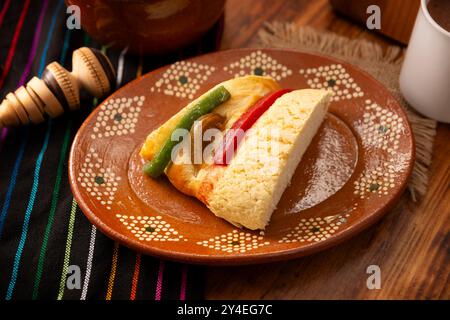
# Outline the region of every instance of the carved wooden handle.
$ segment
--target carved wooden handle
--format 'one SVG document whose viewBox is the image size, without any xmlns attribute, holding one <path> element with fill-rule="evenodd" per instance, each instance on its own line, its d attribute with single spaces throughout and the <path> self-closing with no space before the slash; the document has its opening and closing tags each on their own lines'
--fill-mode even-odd
<svg viewBox="0 0 450 320">
<path fill-rule="evenodd" d="M 73 51 L 72 64 L 72 72 L 70 72 L 56 62 L 50 63 L 45 69 L 41 79 L 34 77 L 24 86 L 19 87 L 14 93 L 9 93 L 2 102 L 0 106 L 0 127 L 10 127 L 29 124 L 30 122 L 36 124 L 43 122 L 47 116 L 54 118 L 62 114 L 66 111 L 71 111 L 79 109 L 80 105 L 80 89 L 83 89 L 93 96 L 99 98 L 106 96 L 114 88 L 115 80 L 115 71 L 109 59 L 101 52 L 92 48 L 83 47 Z"/>
</svg>

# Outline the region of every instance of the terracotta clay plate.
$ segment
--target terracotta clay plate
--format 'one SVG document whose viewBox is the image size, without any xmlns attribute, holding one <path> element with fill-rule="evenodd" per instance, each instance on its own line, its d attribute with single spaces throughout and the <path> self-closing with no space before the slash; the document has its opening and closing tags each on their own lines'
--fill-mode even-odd
<svg viewBox="0 0 450 320">
<path fill-rule="evenodd" d="M 111 238 L 137 251 L 167 259 L 202 264 L 251 264 L 286 259 L 307 255 L 337 244 L 371 225 L 392 207 L 404 190 L 414 162 L 414 143 L 411 130 L 405 114 L 388 90 L 365 73 L 346 63 L 325 57 L 292 51 L 263 49 L 242 49 L 215 53 L 176 63 L 147 74 L 119 90 L 101 104 L 83 124 L 74 141 L 69 161 L 71 186 L 77 202 L 90 221 Z M 299 165 L 291 182 L 282 197 L 268 227 L 263 231 L 252 231 L 237 228 L 212 214 L 202 203 L 179 192 L 165 178 L 154 180 L 142 174 L 142 162 L 138 152 L 146 136 L 193 99 L 220 82 L 234 77 L 253 73 L 272 76 L 287 88 L 331 88 L 334 92 L 329 113 Z"/>
</svg>

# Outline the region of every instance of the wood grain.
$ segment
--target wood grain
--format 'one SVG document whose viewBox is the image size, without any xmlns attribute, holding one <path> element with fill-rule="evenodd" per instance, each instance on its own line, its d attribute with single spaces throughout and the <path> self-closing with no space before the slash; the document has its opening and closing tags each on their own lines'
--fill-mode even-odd
<svg viewBox="0 0 450 320">
<path fill-rule="evenodd" d="M 404 203 L 384 217 L 381 222 L 354 238 L 336 247 L 309 257 L 286 262 L 254 266 L 236 267 L 207 267 L 206 299 L 450 299 L 450 151 L 450 125 L 439 124 L 436 138 L 428 193 L 417 203 Z M 264 22 L 274 20 L 295 22 L 300 25 L 308 25 L 321 29 L 331 30 L 336 33 L 354 38 L 362 38 L 377 42 L 383 46 L 393 44 L 392 40 L 367 31 L 336 15 L 326 0 L 311 1 L 307 0 L 290 1 L 286 0 L 268 1 L 227 0 L 226 19 L 222 49 L 257 45 L 256 32 Z M 380 266 L 382 281 L 380 290 L 368 290 L 366 284 L 367 276 L 366 268 L 373 264 Z"/>
<path fill-rule="evenodd" d="M 380 7 L 381 15 L 381 28 L 379 32 L 404 44 L 408 43 L 415 21 L 416 16 L 420 5 L 420 0 L 344 0 L 330 0 L 330 3 L 341 13 L 353 19 L 357 22 L 364 26 L 369 15 L 365 12 L 369 5 L 377 5 Z"/>
</svg>

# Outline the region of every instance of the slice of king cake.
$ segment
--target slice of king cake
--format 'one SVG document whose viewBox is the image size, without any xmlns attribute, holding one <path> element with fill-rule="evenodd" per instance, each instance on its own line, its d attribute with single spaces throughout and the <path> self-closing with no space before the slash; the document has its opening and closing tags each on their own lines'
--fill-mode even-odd
<svg viewBox="0 0 450 320">
<path fill-rule="evenodd" d="M 224 163 L 218 163 L 210 160 L 202 164 L 170 162 L 164 168 L 164 173 L 178 190 L 201 200 L 215 215 L 235 225 L 254 230 L 265 229 L 281 197 L 307 148 L 326 115 L 331 94 L 329 91 L 308 89 L 300 90 L 281 90 L 276 81 L 268 77 L 247 76 L 226 81 L 221 84 L 229 94 L 228 98 L 197 120 L 216 119 L 215 126 L 226 135 L 229 130 L 240 126 L 245 129 L 244 136 L 232 150 L 232 158 Z M 151 163 L 160 158 L 163 141 L 169 138 L 173 130 L 183 117 L 214 90 L 217 86 L 186 107 L 149 135 L 141 151 L 141 156 Z M 215 160 L 222 157 L 218 150 L 227 150 L 216 148 Z"/>
<path fill-rule="evenodd" d="M 259 118 L 240 145 L 231 162 L 225 169 L 207 197 L 207 205 L 214 214 L 236 224 L 252 229 L 264 229 L 269 222 L 270 218 L 309 144 L 320 126 L 327 112 L 330 93 L 324 90 L 305 89 L 293 91 L 282 96 Z M 275 143 L 265 143 L 270 139 L 275 139 Z"/>
</svg>

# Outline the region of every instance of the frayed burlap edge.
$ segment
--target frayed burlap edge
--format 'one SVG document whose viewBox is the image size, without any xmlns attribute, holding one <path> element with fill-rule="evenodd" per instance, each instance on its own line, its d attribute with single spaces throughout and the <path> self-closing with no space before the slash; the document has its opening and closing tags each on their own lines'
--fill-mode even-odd
<svg viewBox="0 0 450 320">
<path fill-rule="evenodd" d="M 398 80 L 401 67 L 403 49 L 397 46 L 391 46 L 384 50 L 378 45 L 365 40 L 354 40 L 326 31 L 319 31 L 310 27 L 300 26 L 289 23 L 272 22 L 267 24 L 258 32 L 261 45 L 270 47 L 289 48 L 332 56 L 355 65 L 366 71 L 386 86 L 397 99 L 406 112 L 412 127 L 416 143 L 416 162 L 408 186 L 412 199 L 416 201 L 416 195 L 422 196 L 426 192 L 428 181 L 428 174 L 431 158 L 434 139 L 436 132 L 436 121 L 426 118 L 418 114 L 411 109 L 401 95 Z"/>
</svg>

